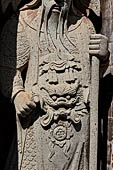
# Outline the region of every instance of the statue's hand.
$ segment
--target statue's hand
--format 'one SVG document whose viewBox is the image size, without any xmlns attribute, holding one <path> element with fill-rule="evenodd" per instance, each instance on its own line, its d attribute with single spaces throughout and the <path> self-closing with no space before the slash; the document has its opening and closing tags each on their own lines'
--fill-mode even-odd
<svg viewBox="0 0 113 170">
<path fill-rule="evenodd" d="M 89 48 L 89 52 L 92 57 L 93 55 L 98 57 L 101 61 L 106 61 L 104 60 L 108 59 L 109 55 L 108 46 L 108 38 L 105 36 L 101 34 L 92 34 L 90 38 Z"/>
<path fill-rule="evenodd" d="M 15 96 L 14 101 L 15 107 L 17 114 L 23 117 L 25 117 L 29 115 L 31 112 L 32 114 L 32 112 L 36 107 L 36 106 L 35 102 L 33 102 L 30 96 L 27 92 L 22 91 L 20 92 Z"/>
</svg>

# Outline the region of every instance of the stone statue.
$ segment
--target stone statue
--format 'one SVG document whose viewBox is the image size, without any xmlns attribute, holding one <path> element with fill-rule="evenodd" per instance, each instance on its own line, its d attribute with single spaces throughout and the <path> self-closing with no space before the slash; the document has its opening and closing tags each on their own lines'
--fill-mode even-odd
<svg viewBox="0 0 113 170">
<path fill-rule="evenodd" d="M 89 129 L 90 107 L 91 67 L 91 57 L 96 56 L 100 61 L 100 67 L 102 75 L 104 73 L 103 67 L 106 69 L 108 63 L 109 55 L 107 42 L 107 38 L 103 35 L 96 33 L 93 23 L 88 18 L 90 0 L 42 0 L 42 2 L 38 0 L 34 0 L 21 7 L 18 12 L 13 15 L 7 22 L 4 27 L 1 37 L 0 46 L 1 44 L 0 57 L 0 75 L 1 79 L 0 86 L 3 94 L 11 99 L 15 106 L 17 119 L 18 151 L 18 165 L 14 165 L 15 159 L 14 157 L 15 151 L 13 153 L 13 159 L 9 153 L 9 155 L 6 167 L 9 170 L 31 170 L 89 170 Z"/>
</svg>

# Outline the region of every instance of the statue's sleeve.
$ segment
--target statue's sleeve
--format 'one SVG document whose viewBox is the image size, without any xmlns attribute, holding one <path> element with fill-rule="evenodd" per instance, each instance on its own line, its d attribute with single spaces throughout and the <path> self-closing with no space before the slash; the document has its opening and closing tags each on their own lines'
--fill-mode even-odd
<svg viewBox="0 0 113 170">
<path fill-rule="evenodd" d="M 24 90 L 24 87 L 22 78 L 21 73 L 24 68 L 27 64 L 29 59 L 29 43 L 27 39 L 25 26 L 24 25 L 18 17 L 18 15 L 13 15 L 7 22 L 5 25 L 1 34 L 0 43 L 0 89 L 4 96 L 9 97 L 14 97 L 20 90 Z"/>
</svg>

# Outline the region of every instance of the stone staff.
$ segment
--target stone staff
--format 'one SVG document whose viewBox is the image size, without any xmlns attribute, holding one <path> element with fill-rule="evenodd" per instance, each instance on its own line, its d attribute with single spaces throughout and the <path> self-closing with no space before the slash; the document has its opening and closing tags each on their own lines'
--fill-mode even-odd
<svg viewBox="0 0 113 170">
<path fill-rule="evenodd" d="M 99 86 L 99 60 L 96 56 L 92 56 L 91 59 L 91 78 L 90 99 L 91 99 L 90 104 L 90 152 L 89 157 L 90 155 L 89 160 L 89 170 L 97 170 L 97 159 L 98 143 L 98 102 Z M 99 0 L 93 1 L 95 0 L 92 0 L 91 3 L 92 6 L 97 15 L 100 15 L 100 4 Z"/>
<path fill-rule="evenodd" d="M 91 109 L 90 116 L 90 158 L 89 169 L 92 170 L 97 170 L 97 158 L 98 142 L 98 102 L 99 86 L 99 59 L 97 57 L 93 56 L 92 58 L 91 65 L 91 96 L 90 111 Z"/>
</svg>

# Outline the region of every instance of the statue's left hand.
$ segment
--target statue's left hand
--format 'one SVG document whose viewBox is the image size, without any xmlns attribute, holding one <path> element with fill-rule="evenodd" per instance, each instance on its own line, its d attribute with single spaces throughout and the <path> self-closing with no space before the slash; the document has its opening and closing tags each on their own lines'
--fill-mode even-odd
<svg viewBox="0 0 113 170">
<path fill-rule="evenodd" d="M 92 34 L 90 38 L 89 47 L 89 53 L 92 57 L 93 55 L 98 57 L 100 60 L 101 61 L 106 61 L 104 60 L 108 59 L 109 55 L 108 46 L 108 38 L 105 36 L 101 34 Z"/>
</svg>

